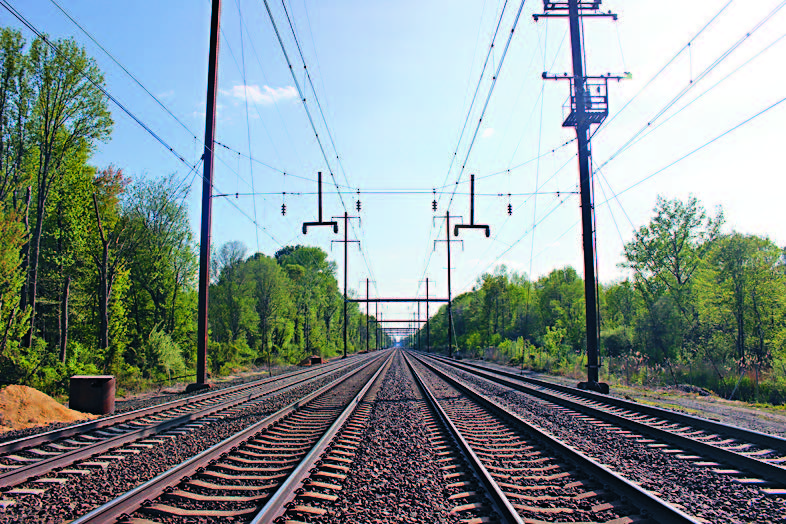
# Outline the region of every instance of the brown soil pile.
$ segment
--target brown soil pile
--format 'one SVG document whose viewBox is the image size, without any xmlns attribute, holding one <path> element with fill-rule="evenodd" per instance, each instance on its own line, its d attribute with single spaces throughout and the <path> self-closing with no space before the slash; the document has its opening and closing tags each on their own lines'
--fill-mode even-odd
<svg viewBox="0 0 786 524">
<path fill-rule="evenodd" d="M 98 418 L 96 415 L 87 414 L 72 410 L 59 403 L 54 399 L 36 389 L 20 385 L 10 385 L 0 389 L 0 433 L 12 430 L 16 430 L 58 422 L 72 422 L 81 420 Z"/>
</svg>

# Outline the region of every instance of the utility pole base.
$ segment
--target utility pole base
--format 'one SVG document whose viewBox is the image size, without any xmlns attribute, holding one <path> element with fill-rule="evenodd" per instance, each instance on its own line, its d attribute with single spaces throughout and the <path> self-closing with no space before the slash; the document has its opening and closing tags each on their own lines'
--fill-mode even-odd
<svg viewBox="0 0 786 524">
<path fill-rule="evenodd" d="M 212 385 L 209 383 L 192 383 L 187 386 L 185 392 L 188 393 L 205 390 L 211 389 Z"/>
<path fill-rule="evenodd" d="M 603 394 L 609 394 L 610 390 L 608 384 L 601 382 L 580 382 L 577 386 L 578 389 L 592 391 Z"/>
</svg>

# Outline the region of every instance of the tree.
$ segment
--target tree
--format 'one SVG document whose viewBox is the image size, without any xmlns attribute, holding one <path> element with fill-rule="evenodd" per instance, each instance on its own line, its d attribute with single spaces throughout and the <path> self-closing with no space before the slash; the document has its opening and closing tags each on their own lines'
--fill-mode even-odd
<svg viewBox="0 0 786 524">
<path fill-rule="evenodd" d="M 19 377 L 19 339 L 26 330 L 27 312 L 20 304 L 20 293 L 24 280 L 24 276 L 21 269 L 21 262 L 20 249 L 23 242 L 23 229 L 12 214 L 8 215 L 0 210 L 0 374 L 3 378 L 1 383 L 14 383 Z"/>
<path fill-rule="evenodd" d="M 191 315 L 185 312 L 183 300 L 187 299 L 198 268 L 192 231 L 188 219 L 188 209 L 184 202 L 189 190 L 176 180 L 173 175 L 156 180 L 143 180 L 132 186 L 125 205 L 131 220 L 135 248 L 129 265 L 131 282 L 130 291 L 134 343 L 139 343 L 157 326 L 173 336 L 175 343 L 185 342 L 192 327 Z"/>
<path fill-rule="evenodd" d="M 723 214 L 720 208 L 714 217 L 709 216 L 704 208 L 694 196 L 684 202 L 678 199 L 668 200 L 659 195 L 651 222 L 637 231 L 633 240 L 624 246 L 625 261 L 620 265 L 634 270 L 634 285 L 644 304 L 641 320 L 637 323 L 641 337 L 652 344 L 646 347 L 653 349 L 671 368 L 673 359 L 679 357 L 685 349 L 695 357 L 699 349 L 700 319 L 695 299 L 694 278 L 714 240 L 718 237 L 720 228 L 724 221 Z M 641 331 L 645 326 L 651 331 L 645 333 Z"/>
<path fill-rule="evenodd" d="M 273 257 L 268 257 L 260 253 L 256 253 L 248 260 L 245 268 L 254 286 L 254 296 L 259 324 L 258 328 L 259 340 L 259 348 L 269 357 L 274 345 L 279 348 L 288 341 L 286 334 L 291 331 L 291 324 L 287 320 L 292 313 L 294 305 L 290 295 L 290 287 L 286 274 Z"/>
<path fill-rule="evenodd" d="M 27 344 L 31 345 L 35 330 L 36 303 L 41 240 L 48 199 L 53 183 L 63 175 L 69 158 L 77 157 L 86 158 L 96 142 L 108 139 L 112 122 L 103 93 L 99 88 L 103 83 L 103 76 L 92 58 L 72 40 L 59 40 L 53 43 L 38 37 L 33 43 L 29 53 L 29 63 L 32 94 L 31 131 L 30 139 L 34 143 L 37 153 L 34 178 L 35 220 L 29 244 L 29 254 L 26 262 L 28 276 L 27 293 L 24 299 L 31 307 L 30 328 Z"/>
<path fill-rule="evenodd" d="M 134 246 L 128 215 L 123 212 L 120 201 L 121 196 L 125 191 L 129 181 L 123 174 L 122 170 L 111 166 L 95 174 L 94 182 L 93 204 L 94 226 L 92 230 L 93 248 L 91 253 L 96 276 L 98 307 L 98 347 L 103 350 L 110 349 L 110 319 L 111 303 L 118 278 L 125 274 L 125 264 Z M 109 368 L 116 364 L 120 357 L 116 349 L 108 353 L 105 366 Z"/>
<path fill-rule="evenodd" d="M 211 299 L 209 303 L 210 311 L 209 317 L 212 330 L 212 340 L 218 343 L 233 343 L 242 338 L 244 343 L 248 343 L 246 337 L 255 335 L 259 320 L 254 307 L 254 285 L 248 275 L 243 269 L 246 251 L 245 245 L 241 242 L 234 241 L 223 244 L 218 250 L 214 257 L 216 265 L 217 283 L 211 287 L 210 294 Z"/>
<path fill-rule="evenodd" d="M 718 239 L 708 256 L 701 288 L 702 307 L 703 314 L 725 331 L 734 333 L 734 349 L 741 368 L 745 367 L 746 355 L 750 354 L 754 357 L 757 387 L 762 367 L 766 365 L 783 338 L 786 309 L 786 280 L 781 267 L 782 250 L 766 238 L 732 232 Z"/>
</svg>

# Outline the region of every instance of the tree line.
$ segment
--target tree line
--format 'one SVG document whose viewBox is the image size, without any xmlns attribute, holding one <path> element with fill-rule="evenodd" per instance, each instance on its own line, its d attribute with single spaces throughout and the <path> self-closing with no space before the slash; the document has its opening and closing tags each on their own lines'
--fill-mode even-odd
<svg viewBox="0 0 786 524">
<path fill-rule="evenodd" d="M 187 212 L 185 179 L 173 175 L 136 179 L 115 166 L 97 168 L 88 162 L 100 144 L 110 139 L 113 122 L 103 91 L 104 77 L 93 59 L 71 39 L 51 41 L 37 38 L 28 44 L 17 30 L 0 29 L 0 384 L 21 383 L 52 393 L 64 393 L 69 375 L 105 373 L 117 374 L 123 388 L 194 373 L 196 333 L 196 243 Z M 336 285 L 335 266 L 319 248 L 285 247 L 272 258 L 259 253 L 247 258 L 244 246 L 231 242 L 215 251 L 211 286 L 209 362 L 214 373 L 277 360 L 295 362 L 312 353 L 333 356 L 339 351 L 342 296 Z M 349 319 L 351 351 L 361 347 L 360 340 L 365 334 L 365 318 L 352 306 Z"/>
<path fill-rule="evenodd" d="M 599 300 L 602 362 L 606 380 L 650 384 L 689 384 L 709 388 L 723 396 L 786 403 L 786 260 L 783 249 L 765 237 L 734 232 L 723 233 L 724 216 L 720 209 L 711 215 L 694 196 L 686 200 L 659 198 L 649 223 L 636 231 L 633 239 L 624 246 L 622 268 L 630 270 L 631 278 L 599 286 Z M 504 359 L 531 369 L 570 374 L 578 378 L 586 371 L 586 341 L 583 280 L 571 266 L 555 270 L 535 280 L 502 267 L 479 278 L 472 290 L 455 298 L 452 306 L 455 337 L 462 355 Z M 447 345 L 447 309 L 444 305 L 432 319 L 430 329 L 432 345 L 443 351 Z M 421 331 L 419 344 L 425 344 L 425 334 Z"/>
</svg>

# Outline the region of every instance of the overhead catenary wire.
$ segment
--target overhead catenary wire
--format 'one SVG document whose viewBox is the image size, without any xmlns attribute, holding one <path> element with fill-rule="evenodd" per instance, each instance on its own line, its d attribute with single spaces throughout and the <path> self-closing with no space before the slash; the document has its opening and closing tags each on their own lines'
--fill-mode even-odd
<svg viewBox="0 0 786 524">
<path fill-rule="evenodd" d="M 786 0 L 784 0 L 760 20 L 741 37 L 722 53 L 693 80 L 686 85 L 683 89 L 668 102 L 631 137 L 600 165 L 601 168 L 607 165 L 632 146 L 642 134 L 648 131 L 657 120 L 661 117 L 689 92 L 693 89 L 716 68 L 722 63 L 755 34 L 760 29 L 766 25 L 778 12 L 786 6 Z"/>
<path fill-rule="evenodd" d="M 514 20 L 505 46 L 495 73 L 492 80 L 483 108 L 468 148 L 457 179 L 457 184 L 460 182 L 470 156 L 488 106 L 492 97 L 503 66 L 522 11 L 526 0 L 522 0 L 520 4 Z M 453 196 L 451 196 L 447 207 L 450 208 L 453 200 Z"/>
<path fill-rule="evenodd" d="M 604 130 L 621 114 L 672 64 L 678 59 L 680 55 L 688 49 L 720 16 L 735 0 L 730 0 L 720 8 L 711 18 L 683 47 L 678 50 L 676 54 L 663 65 L 624 105 L 609 118 L 596 128 L 592 135 L 593 137 Z"/>
<path fill-rule="evenodd" d="M 283 54 L 292 78 L 307 116 L 329 174 L 337 190 L 339 186 L 332 167 L 321 139 L 307 102 L 303 89 L 296 75 L 290 58 L 269 4 L 268 0 L 263 0 L 267 14 L 275 33 L 280 48 Z M 374 276 L 369 264 L 361 243 L 360 251 L 370 276 Z M 344 211 L 348 213 L 348 209 L 342 195 L 339 192 L 338 197 Z M 300 47 L 295 34 L 295 39 L 300 53 Z M 301 59 L 303 59 L 304 69 L 307 69 L 301 52 Z M 358 235 L 354 229 L 354 225 L 350 224 L 357 237 Z M 339 160 L 339 166 L 341 165 L 340 158 L 336 155 Z M 315 92 L 315 100 L 318 100 Z M 289 19 L 288 12 L 286 17 Z M 294 30 L 290 23 L 290 27 Z"/>
<path fill-rule="evenodd" d="M 254 181 L 253 164 L 250 160 L 251 156 L 251 130 L 248 100 L 248 85 L 246 73 L 246 69 L 243 32 L 243 19 L 240 1 L 236 0 L 236 4 L 238 12 L 240 30 L 239 34 L 240 40 L 242 73 L 244 92 L 247 138 L 249 155 L 249 175 L 251 182 L 252 193 L 256 193 L 255 185 Z M 253 207 L 254 221 L 257 222 L 258 218 L 257 213 L 256 198 L 252 199 Z M 260 252 L 259 233 L 257 228 L 255 232 L 257 248 L 257 252 Z"/>
<path fill-rule="evenodd" d="M 200 140 L 191 128 L 186 124 L 157 96 L 146 86 L 141 82 L 137 76 L 133 73 L 122 63 L 91 33 L 72 15 L 55 0 L 49 1 L 105 54 L 130 78 L 171 117 L 189 134 L 194 141 L 198 143 Z M 316 179 L 293 174 L 273 166 L 256 158 L 251 157 L 251 161 L 261 165 L 281 174 L 305 180 L 316 183 Z M 249 158 L 249 156 L 226 144 L 215 140 L 215 144 L 220 146 L 236 154 Z M 252 49 L 257 53 L 253 45 L 253 41 L 249 41 L 252 45 Z M 231 55 L 232 53 L 231 46 L 228 46 Z"/>
<path fill-rule="evenodd" d="M 329 126 L 306 63 L 295 29 L 284 0 L 282 0 L 282 5 L 303 66 L 305 77 L 310 87 L 324 126 L 331 144 L 340 171 L 347 186 L 351 185 L 336 146 L 334 138 Z M 362 244 L 360 244 L 359 249 L 369 275 L 374 279 L 374 275 Z M 353 223 L 349 221 L 349 225 L 355 237 L 360 238 L 362 237 L 355 228 Z M 346 212 L 348 210 L 340 194 L 339 196 L 343 208 Z M 337 190 L 340 188 L 331 171 L 331 177 L 332 177 Z M 378 291 L 375 278 L 375 290 Z M 362 238 L 364 244 L 366 238 Z"/>
<path fill-rule="evenodd" d="M 447 208 L 449 209 L 455 195 L 455 191 L 459 185 L 478 133 L 493 93 L 506 56 L 523 8 L 525 0 L 522 0 L 520 4 L 511 28 L 510 33 L 491 84 L 479 119 L 471 140 L 463 163 L 454 187 L 454 191 L 451 195 Z M 507 0 L 506 0 L 499 18 L 484 66 L 479 79 L 477 88 L 469 109 L 456 150 L 460 147 L 461 139 L 465 130 L 467 122 L 476 98 L 477 93 L 481 83 L 488 59 L 492 52 L 496 38 L 504 13 Z M 446 184 L 448 178 L 457 154 L 455 152 L 443 185 Z M 424 271 L 424 275 L 428 270 L 431 258 L 429 254 Z M 431 242 L 431 233 L 433 233 L 433 223 L 429 239 Z"/>
</svg>

